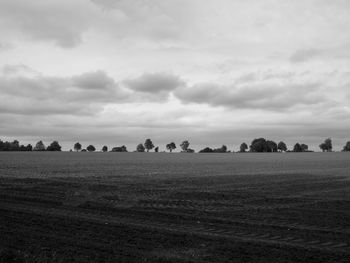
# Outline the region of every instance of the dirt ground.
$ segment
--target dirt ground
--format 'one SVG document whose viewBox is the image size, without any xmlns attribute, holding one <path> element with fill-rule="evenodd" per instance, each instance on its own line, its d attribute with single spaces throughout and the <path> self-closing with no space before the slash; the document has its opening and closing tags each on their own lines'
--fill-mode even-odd
<svg viewBox="0 0 350 263">
<path fill-rule="evenodd" d="M 211 154 L 65 153 L 0 153 L 0 262 L 203 262 L 318 262 L 350 262 L 350 155 L 345 153 L 265 154 Z"/>
</svg>

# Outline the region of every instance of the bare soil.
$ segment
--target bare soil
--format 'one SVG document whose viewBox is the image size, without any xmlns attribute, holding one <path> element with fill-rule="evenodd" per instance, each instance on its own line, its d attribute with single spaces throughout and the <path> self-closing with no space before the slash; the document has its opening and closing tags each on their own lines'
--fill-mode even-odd
<svg viewBox="0 0 350 263">
<path fill-rule="evenodd" d="M 62 153 L 0 153 L 0 262 L 229 262 L 335 262 L 350 262 L 350 155 L 345 153 L 265 154 L 212 154 Z"/>
</svg>

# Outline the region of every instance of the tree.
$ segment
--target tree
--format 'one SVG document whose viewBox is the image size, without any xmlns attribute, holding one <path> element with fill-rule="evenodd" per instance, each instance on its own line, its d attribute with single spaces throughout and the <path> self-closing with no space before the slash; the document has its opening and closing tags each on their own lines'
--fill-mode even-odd
<svg viewBox="0 0 350 263">
<path fill-rule="evenodd" d="M 346 152 L 350 151 L 350 142 L 349 140 L 343 148 L 343 151 Z"/>
<path fill-rule="evenodd" d="M 159 147 L 157 147 L 159 146 L 155 147 L 155 152 L 158 153 L 159 151 Z"/>
<path fill-rule="evenodd" d="M 148 153 L 149 151 L 150 150 L 154 148 L 153 141 L 152 143 L 151 139 L 146 139 L 145 144 L 144 142 L 144 146 L 147 151 Z"/>
<path fill-rule="evenodd" d="M 293 152 L 302 152 L 302 148 L 300 144 L 298 143 L 297 143 L 294 145 Z"/>
<path fill-rule="evenodd" d="M 33 149 L 32 145 L 30 144 L 29 144 L 25 147 L 26 149 L 26 151 L 32 151 Z"/>
<path fill-rule="evenodd" d="M 36 145 L 33 150 L 34 151 L 45 151 L 46 149 L 46 148 L 42 141 L 40 139 L 40 141 L 36 143 Z"/>
<path fill-rule="evenodd" d="M 205 148 L 199 151 L 199 153 L 212 153 L 213 151 L 214 150 L 208 147 Z"/>
<path fill-rule="evenodd" d="M 277 152 L 278 148 L 277 144 L 276 143 L 276 142 L 268 140 L 266 142 L 267 148 L 267 152 Z"/>
<path fill-rule="evenodd" d="M 90 152 L 93 152 L 97 149 L 92 145 L 90 145 L 85 149 Z"/>
<path fill-rule="evenodd" d="M 142 143 L 141 143 L 137 145 L 137 150 L 136 148 L 137 152 L 145 152 L 145 148 Z"/>
<path fill-rule="evenodd" d="M 183 141 L 180 145 L 180 146 L 183 152 L 187 152 L 188 149 L 190 144 L 188 140 Z"/>
<path fill-rule="evenodd" d="M 26 146 L 22 145 L 19 147 L 19 151 L 32 151 L 32 146 L 33 145 L 29 144 Z"/>
<path fill-rule="evenodd" d="M 59 144 L 58 141 L 54 141 L 47 147 L 47 151 L 61 151 L 61 147 L 62 148 Z"/>
<path fill-rule="evenodd" d="M 19 141 L 18 140 L 14 140 L 14 141 L 10 143 L 10 151 L 19 151 L 20 149 Z"/>
<path fill-rule="evenodd" d="M 240 152 L 246 152 L 247 148 L 248 150 L 248 145 L 246 143 L 242 143 L 240 146 Z"/>
<path fill-rule="evenodd" d="M 225 145 L 221 145 L 223 146 L 219 148 L 213 149 L 213 152 L 218 153 L 226 153 L 227 151 L 227 146 Z"/>
<path fill-rule="evenodd" d="M 118 147 L 114 147 L 112 148 L 112 152 L 127 152 L 127 149 L 125 145 Z"/>
<path fill-rule="evenodd" d="M 78 142 L 74 144 L 74 150 L 78 152 L 79 151 L 82 149 L 82 145 Z"/>
<path fill-rule="evenodd" d="M 102 148 L 102 152 L 107 152 L 108 151 L 108 147 L 107 146 L 103 146 Z"/>
<path fill-rule="evenodd" d="M 331 138 L 327 138 L 323 143 L 319 145 L 319 146 L 323 152 L 328 151 L 326 152 L 331 152 L 332 150 L 332 142 Z"/>
<path fill-rule="evenodd" d="M 287 151 L 287 147 L 285 143 L 282 141 L 278 143 L 277 149 L 282 152 L 283 152 Z"/>
<path fill-rule="evenodd" d="M 166 145 L 166 149 L 168 149 L 171 153 L 175 148 L 176 150 L 176 146 L 174 142 L 172 142 Z"/>
<path fill-rule="evenodd" d="M 302 150 L 302 152 L 304 152 L 308 151 L 308 145 L 304 144 L 301 144 L 300 146 Z"/>
<path fill-rule="evenodd" d="M 250 146 L 250 151 L 253 152 L 266 152 L 268 151 L 268 147 L 266 139 L 262 138 L 258 138 L 253 140 Z"/>
</svg>

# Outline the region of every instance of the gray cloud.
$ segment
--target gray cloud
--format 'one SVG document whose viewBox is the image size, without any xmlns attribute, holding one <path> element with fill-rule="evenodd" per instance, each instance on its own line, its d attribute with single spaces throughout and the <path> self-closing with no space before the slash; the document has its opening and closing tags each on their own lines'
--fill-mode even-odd
<svg viewBox="0 0 350 263">
<path fill-rule="evenodd" d="M 289 59 L 290 62 L 295 63 L 299 63 L 304 62 L 315 59 L 327 59 L 328 62 L 331 59 L 348 60 L 350 56 L 350 52 L 349 50 L 350 46 L 348 43 L 342 45 L 325 48 L 315 49 L 317 48 L 303 49 L 302 49 L 295 51 Z"/>
<path fill-rule="evenodd" d="M 177 98 L 186 103 L 193 103 L 208 104 L 214 106 L 223 106 L 231 108 L 259 109 L 264 110 L 281 110 L 288 109 L 294 106 L 301 105 L 309 105 L 322 103 L 326 99 L 318 93 L 320 87 L 317 83 L 307 84 L 292 84 L 284 85 L 259 83 L 250 85 L 238 86 L 233 85 L 229 86 L 220 85 L 212 83 L 205 83 L 187 87 L 178 88 L 174 93 Z"/>
<path fill-rule="evenodd" d="M 190 3 L 185 0 L 178 0 L 175 4 L 173 1 L 157 0 L 148 1 L 140 0 L 131 1 L 123 0 L 112 1 L 110 0 L 92 0 L 90 1 L 113 17 L 111 20 L 113 29 L 118 38 L 133 38 L 156 41 L 178 40 L 183 34 L 185 30 L 184 24 L 188 21 L 189 15 Z"/>
<path fill-rule="evenodd" d="M 60 1 L 52 1 L 38 0 L 34 2 L 33 1 L 17 0 L 2 0 L 1 3 L 0 14 L 1 28 L 3 32 L 12 35 L 17 32 L 31 39 L 38 40 L 52 41 L 60 47 L 69 48 L 74 47 L 82 41 L 81 36 L 83 31 L 87 30 L 89 23 L 89 19 L 91 19 L 89 9 L 81 10 L 81 5 L 79 5 L 78 1 L 68 1 L 64 0 Z"/>
<path fill-rule="evenodd" d="M 298 50 L 290 57 L 290 61 L 294 63 L 304 62 L 314 58 L 318 57 L 324 53 L 322 50 L 316 49 L 300 49 L 302 50 Z"/>
<path fill-rule="evenodd" d="M 25 74 L 33 75 L 33 74 L 35 75 L 39 73 L 37 72 L 31 68 L 23 64 L 10 65 L 6 64 L 8 65 L 4 65 L 2 71 L 4 75 L 27 75 Z"/>
<path fill-rule="evenodd" d="M 149 93 L 154 94 L 163 93 L 167 93 L 174 90 L 179 87 L 186 85 L 179 77 L 171 74 L 161 73 L 148 73 L 134 79 L 125 80 L 124 83 L 129 89 L 139 92 Z"/>
<path fill-rule="evenodd" d="M 3 51 L 8 50 L 13 48 L 13 45 L 9 43 L 1 42 L 0 43 L 0 52 Z"/>
<path fill-rule="evenodd" d="M 90 72 L 68 78 L 56 77 L 51 77 L 36 75 L 32 76 L 12 75 L 25 66 L 11 68 L 9 65 L 3 72 L 11 73 L 0 78 L 1 100 L 4 102 L 1 107 L 3 113 L 34 114 L 94 114 L 99 112 L 102 108 L 104 104 L 118 102 L 126 100 L 128 96 L 128 92 L 119 87 L 119 85 L 103 71 Z"/>
</svg>

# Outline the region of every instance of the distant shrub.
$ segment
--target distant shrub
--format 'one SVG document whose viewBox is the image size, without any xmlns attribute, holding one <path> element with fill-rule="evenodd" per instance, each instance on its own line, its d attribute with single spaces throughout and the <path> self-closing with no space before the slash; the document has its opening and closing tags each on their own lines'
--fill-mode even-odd
<svg viewBox="0 0 350 263">
<path fill-rule="evenodd" d="M 141 143 L 137 145 L 137 147 L 136 151 L 139 152 L 145 152 L 145 148 L 143 144 Z"/>
<path fill-rule="evenodd" d="M 199 151 L 199 153 L 210 153 L 214 152 L 212 148 L 208 147 L 205 148 Z"/>
<path fill-rule="evenodd" d="M 108 147 L 107 146 L 103 146 L 102 148 L 102 152 L 107 152 L 108 151 Z"/>
<path fill-rule="evenodd" d="M 111 148 L 113 149 L 110 151 L 115 152 L 127 152 L 127 150 L 126 146 L 122 145 L 124 146 L 118 147 Z"/>
<path fill-rule="evenodd" d="M 92 145 L 90 145 L 85 149 L 90 152 L 93 152 L 97 149 Z"/>
<path fill-rule="evenodd" d="M 350 142 L 349 140 L 343 148 L 343 151 L 346 152 L 350 151 Z"/>
</svg>

